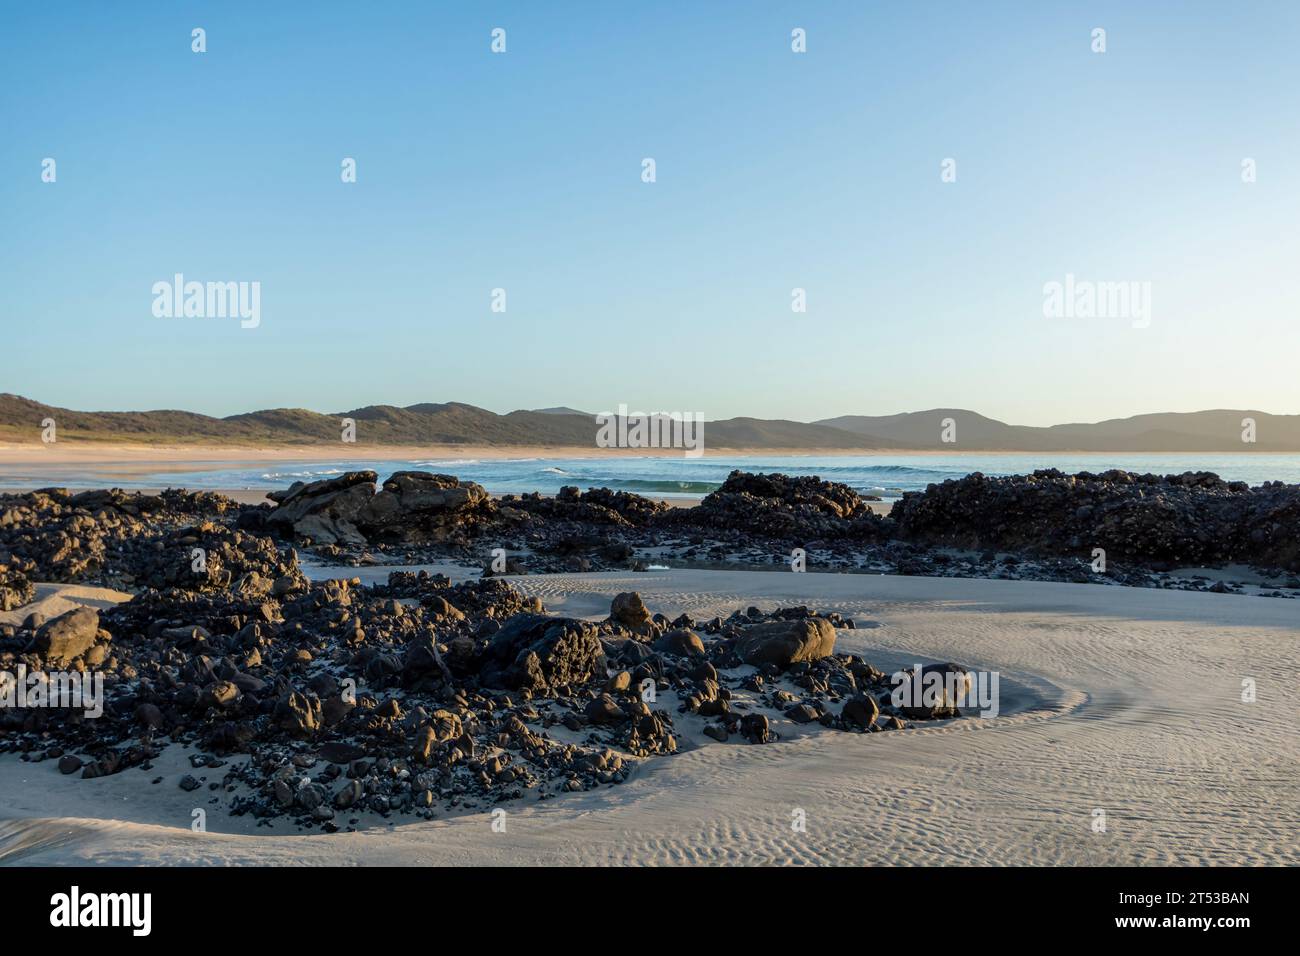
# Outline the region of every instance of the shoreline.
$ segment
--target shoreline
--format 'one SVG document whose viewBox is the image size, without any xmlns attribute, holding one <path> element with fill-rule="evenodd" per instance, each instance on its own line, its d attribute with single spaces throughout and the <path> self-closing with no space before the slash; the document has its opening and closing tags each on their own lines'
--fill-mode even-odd
<svg viewBox="0 0 1300 956">
<path fill-rule="evenodd" d="M 699 746 L 649 762 L 626 783 L 547 800 L 505 802 L 510 827 L 493 833 L 487 809 L 437 815 L 433 820 L 367 818 L 356 833 L 308 834 L 281 823 L 258 828 L 250 817 L 211 816 L 206 834 L 190 830 L 193 798 L 176 784 L 191 768 L 180 747 L 167 749 L 153 773 L 125 772 L 88 781 L 58 773 L 53 760 L 29 764 L 12 755 L 0 759 L 0 839 L 9 838 L 13 863 L 200 865 L 216 863 L 437 865 L 785 864 L 896 865 L 1280 865 L 1298 862 L 1295 844 L 1275 838 L 1300 796 L 1295 775 L 1240 774 L 1239 766 L 1277 767 L 1300 755 L 1287 710 L 1238 703 L 1237 673 L 1256 673 L 1258 660 L 1284 656 L 1296 633 L 1295 615 L 1284 605 L 1209 595 L 1031 582 L 681 571 L 658 575 L 544 575 L 514 580 L 555 614 L 601 615 L 613 594 L 635 586 L 655 612 L 726 614 L 740 601 L 768 608 L 801 604 L 840 611 L 859 623 L 839 636 L 842 649 L 882 666 L 929 660 L 956 660 L 1004 674 L 1007 712 L 993 719 L 870 735 L 837 734 L 811 723 L 764 747 L 698 740 Z M 1105 834 L 1091 828 L 1094 806 L 1118 807 Z M 807 832 L 791 834 L 789 807 L 807 810 Z M 1283 677 L 1263 675 L 1261 693 L 1285 694 Z M 1233 827 L 1221 824 L 1225 797 L 1236 810 Z M 1207 689 L 1224 702 L 1218 708 L 1202 706 Z"/>
<path fill-rule="evenodd" d="M 1092 457 L 1117 456 L 1169 456 L 1192 455 L 1244 458 L 1288 453 L 1262 450 L 1207 451 L 1199 449 L 1185 451 L 1083 450 L 1016 450 L 967 447 L 948 449 L 891 448 L 743 447 L 711 447 L 698 456 L 686 456 L 680 449 L 608 448 L 589 446 L 518 445 L 343 445 L 339 443 L 303 445 L 265 446 L 73 441 L 63 440 L 47 445 L 36 442 L 0 442 L 0 465 L 119 465 L 128 470 L 133 465 L 151 465 L 150 471 L 190 469 L 186 466 L 291 461 L 349 462 L 422 460 L 454 462 L 468 458 L 495 461 L 522 459 L 554 460 L 651 459 L 678 459 L 693 460 L 739 457 L 876 457 L 909 456 L 945 458 L 977 455 L 1019 457 L 1067 456 Z"/>
</svg>

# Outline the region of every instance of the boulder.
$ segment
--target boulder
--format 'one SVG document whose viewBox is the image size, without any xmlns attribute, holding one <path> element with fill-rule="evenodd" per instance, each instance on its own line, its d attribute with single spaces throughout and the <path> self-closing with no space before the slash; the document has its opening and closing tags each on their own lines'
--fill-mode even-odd
<svg viewBox="0 0 1300 956">
<path fill-rule="evenodd" d="M 68 661 L 80 656 L 94 645 L 99 629 L 99 612 L 89 607 L 78 607 L 42 625 L 35 638 L 34 649 L 46 661 Z"/>
<path fill-rule="evenodd" d="M 740 732 L 750 743 L 769 743 L 773 738 L 767 717 L 761 714 L 751 713 L 746 715 L 741 719 Z"/>
<path fill-rule="evenodd" d="M 792 620 L 772 622 L 748 627 L 736 641 L 735 650 L 744 663 L 756 666 L 771 664 L 784 668 L 796 662 L 816 660 L 833 654 L 836 636 L 834 627 L 825 619 L 817 616 Z"/>
<path fill-rule="evenodd" d="M 602 694 L 589 702 L 585 709 L 585 717 L 594 724 L 615 724 L 623 722 L 627 717 L 614 699 L 607 694 Z"/>
<path fill-rule="evenodd" d="M 971 691 L 972 677 L 962 664 L 946 663 L 925 665 L 921 670 L 921 700 L 913 700 L 915 686 L 911 672 L 903 672 L 902 688 L 904 692 L 903 705 L 899 709 L 903 716 L 913 719 L 946 719 L 960 716 L 959 701 Z M 928 697 L 927 684 L 934 679 L 929 675 L 936 675 L 942 682 L 933 700 Z"/>
<path fill-rule="evenodd" d="M 625 592 L 616 595 L 611 604 L 610 620 L 628 629 L 637 630 L 642 628 L 650 621 L 651 615 L 638 592 Z"/>
<path fill-rule="evenodd" d="M 538 690 L 563 685 L 583 684 L 598 674 L 605 676 L 605 662 L 603 649 L 594 626 L 584 621 L 527 613 L 514 615 L 493 635 L 488 645 L 480 678 L 487 686 Z"/>
<path fill-rule="evenodd" d="M 265 518 L 266 524 L 286 535 L 308 538 L 319 544 L 365 545 L 365 539 L 357 526 L 358 518 L 374 496 L 374 487 L 378 474 L 367 470 L 346 473 L 338 477 L 309 483 L 295 482 L 288 490 L 272 492 L 267 496 L 278 504 Z"/>
<path fill-rule="evenodd" d="M 707 654 L 702 639 L 695 631 L 684 628 L 678 628 L 667 632 L 655 640 L 653 644 L 655 650 L 671 655 L 681 657 L 703 657 Z"/>
<path fill-rule="evenodd" d="M 291 736 L 301 738 L 313 736 L 322 724 L 321 705 L 318 697 L 291 690 L 277 701 L 274 710 L 274 721 L 279 728 Z"/>
<path fill-rule="evenodd" d="M 841 719 L 844 726 L 865 730 L 871 729 L 879 713 L 879 707 L 877 702 L 872 696 L 860 694 L 852 697 L 846 701 L 841 711 Z"/>
</svg>

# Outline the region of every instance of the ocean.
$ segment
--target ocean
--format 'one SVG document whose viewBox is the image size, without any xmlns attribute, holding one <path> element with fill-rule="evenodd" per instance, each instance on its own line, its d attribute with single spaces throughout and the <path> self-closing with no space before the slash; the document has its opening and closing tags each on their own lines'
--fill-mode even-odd
<svg viewBox="0 0 1300 956">
<path fill-rule="evenodd" d="M 125 470 L 121 466 L 84 464 L 54 467 L 19 465 L 0 467 L 0 487 L 33 487 L 52 485 L 74 488 L 106 487 L 270 490 L 338 475 L 348 470 L 372 469 L 383 478 L 399 470 L 425 470 L 446 473 L 479 483 L 493 493 L 556 492 L 563 486 L 604 487 L 660 498 L 696 498 L 716 490 L 732 469 L 818 476 L 888 500 L 932 484 L 978 471 L 990 476 L 1024 473 L 1043 468 L 1098 472 L 1113 468 L 1145 473 L 1174 474 L 1189 471 L 1208 471 L 1253 485 L 1272 480 L 1300 484 L 1300 454 L 1177 455 L 980 453 L 971 455 L 759 456 L 688 459 L 640 457 L 557 459 L 437 459 L 333 461 L 326 460 L 279 463 L 159 463 L 155 472 L 146 464 Z"/>
</svg>

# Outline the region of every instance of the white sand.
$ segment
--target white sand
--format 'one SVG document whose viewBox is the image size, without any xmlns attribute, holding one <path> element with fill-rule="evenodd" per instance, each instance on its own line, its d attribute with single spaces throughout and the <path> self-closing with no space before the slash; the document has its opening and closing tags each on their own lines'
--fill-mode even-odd
<svg viewBox="0 0 1300 956">
<path fill-rule="evenodd" d="M 60 615 L 80 605 L 102 609 L 131 599 L 131 594 L 107 588 L 73 585 L 41 583 L 36 585 L 36 600 L 23 607 L 0 613 L 0 624 L 20 625 L 32 612 L 40 612 L 47 620 Z"/>
<path fill-rule="evenodd" d="M 649 762 L 624 785 L 537 803 L 508 804 L 506 833 L 493 833 L 487 813 L 433 821 L 384 823 L 353 834 L 293 836 L 210 814 L 208 834 L 190 833 L 190 810 L 207 799 L 175 786 L 187 766 L 170 750 L 151 772 L 131 771 L 94 781 L 60 776 L 54 766 L 0 758 L 0 857 L 24 863 L 498 864 L 871 863 L 975 864 L 1272 864 L 1300 862 L 1300 736 L 1296 724 L 1300 602 L 1236 596 L 1050 583 L 754 572 L 677 572 L 540 576 L 514 580 L 558 613 L 603 617 L 614 592 L 636 588 L 655 612 L 704 616 L 744 607 L 797 603 L 851 614 L 865 628 L 841 632 L 839 649 L 859 653 L 883 669 L 911 661 L 950 660 L 1002 672 L 1004 717 L 901 732 L 854 736 L 814 727 L 770 745 L 710 744 Z M 1240 702 L 1242 678 L 1257 680 L 1259 702 Z M 1094 807 L 1107 811 L 1107 832 L 1092 831 Z M 806 811 L 807 832 L 790 827 L 795 809 Z"/>
</svg>

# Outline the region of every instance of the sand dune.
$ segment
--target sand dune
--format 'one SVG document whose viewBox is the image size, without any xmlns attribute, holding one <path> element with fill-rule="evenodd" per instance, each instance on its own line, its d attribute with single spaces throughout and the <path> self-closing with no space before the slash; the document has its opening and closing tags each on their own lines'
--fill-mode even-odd
<svg viewBox="0 0 1300 956">
<path fill-rule="evenodd" d="M 25 863 L 501 864 L 870 863 L 959 864 L 1272 864 L 1300 862 L 1300 782 L 1295 774 L 1300 748 L 1294 722 L 1300 615 L 1296 602 L 1225 595 L 1032 582 L 747 572 L 672 571 L 663 573 L 538 576 L 515 580 L 558 613 L 603 617 L 618 590 L 639 589 L 652 610 L 705 616 L 741 607 L 799 603 L 852 615 L 861 627 L 841 633 L 839 645 L 886 669 L 905 663 L 951 660 L 1002 673 L 1002 715 L 868 737 L 788 725 L 780 742 L 764 745 L 702 743 L 686 728 L 686 753 L 650 761 L 624 785 L 535 804 L 508 804 L 506 833 L 493 832 L 487 814 L 390 825 L 384 821 L 353 834 L 292 836 L 211 814 L 208 834 L 191 833 L 188 820 L 196 799 L 174 785 L 185 765 L 173 747 L 150 773 L 130 772 L 90 781 L 61 777 L 52 765 L 0 759 L 0 859 Z M 1241 681 L 1256 679 L 1259 701 L 1241 703 Z M 1106 810 L 1106 833 L 1093 832 L 1094 809 Z M 791 828 L 795 810 L 806 813 L 806 833 Z"/>
</svg>

